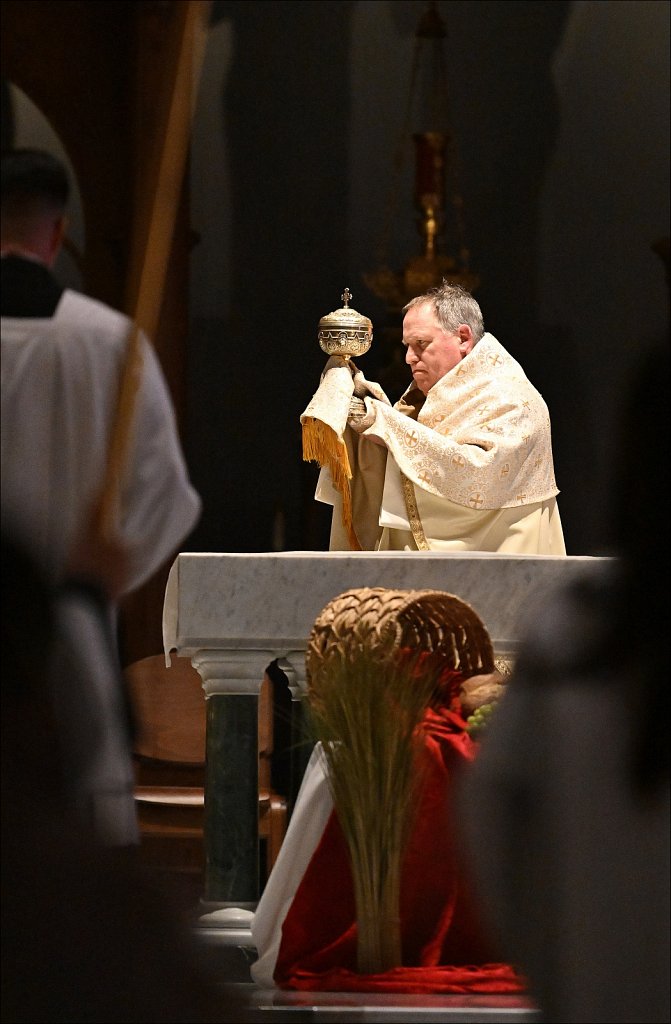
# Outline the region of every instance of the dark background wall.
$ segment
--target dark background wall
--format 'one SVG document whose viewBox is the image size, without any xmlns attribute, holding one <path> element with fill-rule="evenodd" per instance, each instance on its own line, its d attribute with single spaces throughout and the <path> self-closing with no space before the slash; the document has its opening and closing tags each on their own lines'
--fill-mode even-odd
<svg viewBox="0 0 671 1024">
<path fill-rule="evenodd" d="M 409 85 L 416 26 L 427 4 L 408 2 L 215 3 L 196 126 L 191 179 L 195 228 L 200 239 L 192 254 L 192 296 L 187 443 L 194 477 L 205 499 L 206 513 L 189 546 L 193 551 L 325 548 L 328 513 L 311 500 L 317 470 L 301 462 L 299 416 L 316 387 L 324 360 L 316 339 L 319 318 L 339 306 L 343 286 L 352 288 L 354 307 L 372 318 L 376 337 L 361 367 L 372 378 L 389 357 L 379 339 L 388 317 L 384 304 L 365 287 L 362 276 L 374 266 Z M 467 239 L 487 328 L 519 359 L 550 405 L 561 510 L 570 554 L 602 552 L 615 423 L 629 372 L 640 351 L 668 329 L 668 289 L 663 262 L 650 246 L 668 234 L 668 2 L 492 2 L 436 4 L 448 30 L 445 45 L 452 123 L 458 147 Z M 397 268 L 418 252 L 410 155 L 400 178 L 391 256 Z"/>
<path fill-rule="evenodd" d="M 204 501 L 203 519 L 185 546 L 188 550 L 249 551 L 327 547 L 328 510 L 312 500 L 317 467 L 302 462 L 299 417 L 317 385 L 325 359 L 317 343 L 318 320 L 337 307 L 346 284 L 354 293 L 353 306 L 373 319 L 375 342 L 360 364 L 371 379 L 384 371 L 391 354 L 382 339 L 391 320 L 384 304 L 364 285 L 364 274 L 375 267 L 408 91 L 417 24 L 427 5 L 419 0 L 361 0 L 357 2 L 249 0 L 213 3 L 195 119 L 185 203 L 191 279 L 171 297 L 189 305 L 186 338 L 162 341 L 159 351 L 179 398 L 184 440 L 192 475 Z M 466 231 L 486 326 L 520 360 L 550 406 L 560 504 L 569 554 L 604 551 L 610 472 L 617 455 L 612 435 L 631 370 L 642 350 L 668 332 L 668 286 L 663 262 L 651 246 L 669 235 L 669 3 L 656 0 L 454 2 L 435 4 L 447 27 L 445 50 L 451 120 L 458 152 Z M 98 134 L 118 152 L 139 45 L 113 48 L 118 106 L 104 90 L 105 116 L 79 124 L 82 103 L 95 102 L 98 59 L 91 40 L 124 39 L 143 14 L 144 49 L 151 49 L 175 3 L 22 4 L 6 2 L 3 31 L 7 70 L 30 95 L 34 81 L 44 101 L 67 72 L 79 101 L 60 113 L 59 131 L 76 170 L 104 209 L 110 193 L 81 155 L 95 152 Z M 413 198 L 412 156 L 407 153 L 398 184 L 389 259 L 398 270 L 419 250 Z M 121 253 L 117 236 L 96 242 Z M 84 248 L 92 246 L 91 223 L 83 224 Z M 87 33 L 71 32 L 86 19 Z M 12 113 L 4 108 L 3 135 Z"/>
</svg>

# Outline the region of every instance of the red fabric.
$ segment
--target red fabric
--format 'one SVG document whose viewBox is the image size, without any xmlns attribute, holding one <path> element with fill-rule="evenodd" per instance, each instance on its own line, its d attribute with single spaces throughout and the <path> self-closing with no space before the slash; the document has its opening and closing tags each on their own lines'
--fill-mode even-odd
<svg viewBox="0 0 671 1024">
<path fill-rule="evenodd" d="M 297 969 L 288 983 L 282 984 L 281 988 L 313 992 L 317 991 L 356 992 L 395 992 L 401 994 L 446 994 L 469 993 L 506 994 L 526 992 L 527 986 L 509 965 L 498 963 L 471 966 L 399 967 L 377 975 L 361 975 L 345 969 L 337 969 L 316 973 Z"/>
<path fill-rule="evenodd" d="M 500 964 L 479 923 L 454 840 L 450 797 L 451 783 L 460 766 L 475 756 L 476 746 L 465 730 L 465 722 L 454 709 L 427 709 L 423 723 L 426 764 L 418 807 L 403 865 L 401 907 L 403 966 L 378 975 L 357 974 L 356 917 L 348 850 L 336 815 L 333 811 L 285 918 L 274 977 L 278 987 L 304 990 L 430 992 L 519 992 L 527 989 L 524 982 L 509 965 Z"/>
</svg>

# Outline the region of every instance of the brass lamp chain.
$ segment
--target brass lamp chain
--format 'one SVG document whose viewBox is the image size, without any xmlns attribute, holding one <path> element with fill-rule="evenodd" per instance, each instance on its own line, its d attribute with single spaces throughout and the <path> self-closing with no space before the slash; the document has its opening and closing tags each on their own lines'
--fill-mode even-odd
<svg viewBox="0 0 671 1024">
<path fill-rule="evenodd" d="M 376 249 L 378 265 L 385 266 L 389 258 L 392 236 L 399 205 L 401 178 L 406 165 L 411 136 L 411 122 L 423 43 L 434 35 L 436 23 L 443 29 L 436 10 L 436 4 L 432 2 L 420 21 L 415 37 L 410 79 L 402 125 L 394 153 L 392 178 L 387 192 L 381 235 Z M 469 270 L 470 253 L 466 245 L 463 196 L 460 187 L 460 156 L 451 123 L 444 50 L 442 45 L 438 52 L 438 80 L 434 94 L 444 96 L 444 126 L 448 149 L 446 165 L 451 175 L 452 187 L 451 201 L 454 212 L 455 232 L 459 258 L 464 270 Z M 428 21 L 434 30 L 422 31 Z"/>
</svg>

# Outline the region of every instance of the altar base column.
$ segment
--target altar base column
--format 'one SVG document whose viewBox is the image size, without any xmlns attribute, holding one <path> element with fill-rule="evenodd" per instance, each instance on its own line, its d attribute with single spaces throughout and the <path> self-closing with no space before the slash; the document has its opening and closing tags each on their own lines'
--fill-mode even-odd
<svg viewBox="0 0 671 1024">
<path fill-rule="evenodd" d="M 274 656 L 274 652 L 254 650 L 202 650 L 193 655 L 192 663 L 201 676 L 206 699 L 206 755 L 204 823 L 205 869 L 204 913 L 198 923 L 209 928 L 229 929 L 245 937 L 260 895 L 258 736 L 259 695 L 265 669 Z"/>
</svg>

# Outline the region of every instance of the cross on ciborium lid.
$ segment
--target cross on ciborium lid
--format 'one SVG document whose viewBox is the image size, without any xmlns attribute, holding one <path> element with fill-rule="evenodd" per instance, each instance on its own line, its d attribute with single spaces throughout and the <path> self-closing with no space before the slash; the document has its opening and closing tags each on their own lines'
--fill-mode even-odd
<svg viewBox="0 0 671 1024">
<path fill-rule="evenodd" d="M 350 307 L 349 302 L 354 297 L 347 286 L 341 296 L 343 307 L 320 318 L 318 338 L 321 349 L 330 356 L 339 355 L 346 358 L 363 355 L 369 350 L 372 342 L 372 321 Z"/>
</svg>

